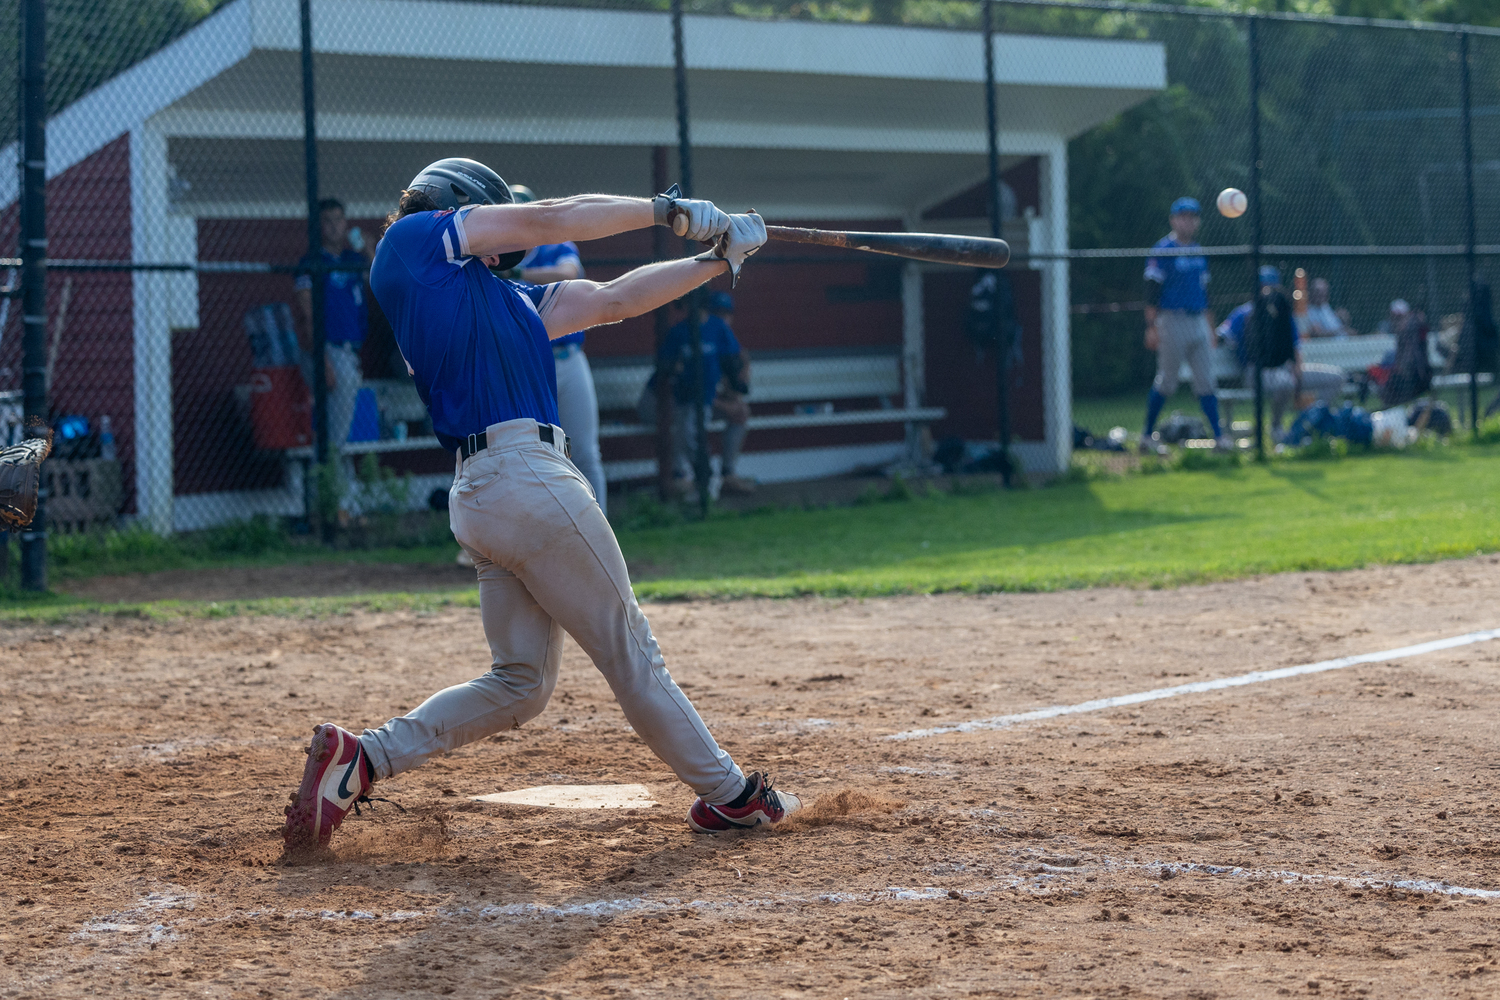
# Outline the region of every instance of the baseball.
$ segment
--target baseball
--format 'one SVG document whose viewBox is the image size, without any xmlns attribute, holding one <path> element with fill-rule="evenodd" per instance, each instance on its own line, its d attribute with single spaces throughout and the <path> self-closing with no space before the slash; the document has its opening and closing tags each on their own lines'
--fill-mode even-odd
<svg viewBox="0 0 1500 1000">
<path fill-rule="evenodd" d="M 1217 207 L 1221 214 L 1228 218 L 1237 218 L 1244 214 L 1248 206 L 1248 201 L 1244 192 L 1236 188 L 1230 187 L 1220 192 L 1217 198 Z"/>
</svg>

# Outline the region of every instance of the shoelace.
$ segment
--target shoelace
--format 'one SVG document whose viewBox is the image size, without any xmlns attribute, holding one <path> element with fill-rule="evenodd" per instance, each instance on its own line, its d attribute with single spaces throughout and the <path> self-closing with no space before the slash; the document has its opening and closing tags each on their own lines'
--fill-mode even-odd
<svg viewBox="0 0 1500 1000">
<path fill-rule="evenodd" d="M 384 797 L 372 797 L 365 793 L 355 800 L 353 806 L 356 816 L 363 816 L 360 807 L 361 803 L 369 804 L 373 814 L 375 802 L 382 802 L 387 803 L 395 807 L 400 812 L 404 814 L 408 811 L 399 803 Z"/>
</svg>

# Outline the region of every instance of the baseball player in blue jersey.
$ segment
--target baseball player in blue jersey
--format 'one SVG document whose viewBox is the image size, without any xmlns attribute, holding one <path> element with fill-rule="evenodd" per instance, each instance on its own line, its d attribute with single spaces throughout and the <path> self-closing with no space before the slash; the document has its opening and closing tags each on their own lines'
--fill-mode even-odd
<svg viewBox="0 0 1500 1000">
<path fill-rule="evenodd" d="M 1158 354 L 1157 370 L 1149 398 L 1141 449 L 1154 451 L 1157 446 L 1153 438 L 1155 424 L 1166 401 L 1178 390 L 1180 368 L 1185 361 L 1191 370 L 1193 388 L 1217 442 L 1226 447 L 1229 440 L 1222 435 L 1212 370 L 1212 314 L 1208 308 L 1207 291 L 1210 276 L 1206 257 L 1198 255 L 1174 255 L 1148 258 L 1145 270 L 1147 300 L 1145 346 Z M 1195 239 L 1200 221 L 1200 204 L 1189 196 L 1173 201 L 1170 212 L 1171 233 L 1157 242 L 1153 248 L 1183 248 L 1200 246 Z"/>
<path fill-rule="evenodd" d="M 374 783 L 419 766 L 428 759 L 532 719 L 544 709 L 556 683 L 565 629 L 604 675 L 634 732 L 698 794 L 687 820 L 697 832 L 717 832 L 776 822 L 801 806 L 797 797 L 776 790 L 759 771 L 747 777 L 716 741 L 665 667 L 658 644 L 634 596 L 618 544 L 588 482 L 568 458 L 566 436 L 558 425 L 553 339 L 648 312 L 727 271 L 734 275 L 767 238 L 764 223 L 757 214 L 727 215 L 710 202 L 659 195 L 654 200 L 591 194 L 516 205 L 502 177 L 476 161 L 454 158 L 433 162 L 409 183 L 377 249 L 370 280 L 440 440 L 456 454 L 456 478 L 449 495 L 452 532 L 477 564 L 482 621 L 492 654 L 492 668 L 474 680 L 439 691 L 411 711 L 359 736 L 330 723 L 315 727 L 300 787 L 286 810 L 285 839 L 289 849 L 323 845 Z M 697 257 L 646 265 L 605 284 L 575 279 L 541 286 L 497 278 L 537 246 L 600 238 L 686 216 L 688 239 L 714 242 L 711 250 Z"/>
<path fill-rule="evenodd" d="M 559 425 L 564 429 L 571 443 L 571 459 L 592 486 L 601 508 L 607 514 L 607 490 L 599 442 L 599 418 L 597 397 L 591 369 L 584 349 L 585 331 L 578 331 L 551 341 L 555 360 Z M 540 285 L 583 278 L 584 270 L 577 246 L 570 242 L 534 247 L 517 267 L 521 282 Z M 528 203 L 537 199 L 526 185 L 510 185 L 515 203 Z"/>
</svg>

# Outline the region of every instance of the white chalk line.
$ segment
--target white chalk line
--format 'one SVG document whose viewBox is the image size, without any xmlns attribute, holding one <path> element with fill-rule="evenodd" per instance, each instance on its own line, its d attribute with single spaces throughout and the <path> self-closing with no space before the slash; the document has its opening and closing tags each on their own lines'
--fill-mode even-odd
<svg viewBox="0 0 1500 1000">
<path fill-rule="evenodd" d="M 1500 638 L 1500 629 L 1489 629 L 1394 649 L 1263 671 L 1094 700 L 1074 705 L 1051 706 L 1026 712 L 969 721 L 950 725 L 901 732 L 887 736 L 887 740 L 902 741 L 946 734 L 998 730 L 1020 723 L 1050 719 L 1062 716 L 1099 711 L 1185 695 L 1207 692 L 1341 669 L 1352 666 L 1411 657 Z"/>
</svg>

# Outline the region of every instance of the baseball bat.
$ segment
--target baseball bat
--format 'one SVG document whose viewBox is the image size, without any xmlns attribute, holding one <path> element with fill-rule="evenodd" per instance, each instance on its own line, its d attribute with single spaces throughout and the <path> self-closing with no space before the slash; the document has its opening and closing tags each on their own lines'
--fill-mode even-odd
<svg viewBox="0 0 1500 1000">
<path fill-rule="evenodd" d="M 767 225 L 767 236 L 772 240 L 829 246 L 884 254 L 928 262 L 997 269 L 1006 266 L 1010 255 L 1009 245 L 1002 239 L 923 233 L 893 232 L 878 233 L 822 230 Z"/>
<path fill-rule="evenodd" d="M 928 262 L 997 269 L 1006 266 L 1010 255 L 1009 245 L 1002 239 L 936 234 L 897 232 L 878 233 L 835 231 L 767 225 L 767 236 L 772 240 L 829 246 L 884 254 Z M 671 219 L 673 231 L 680 236 L 685 234 L 688 221 L 686 214 L 676 210 Z"/>
</svg>

